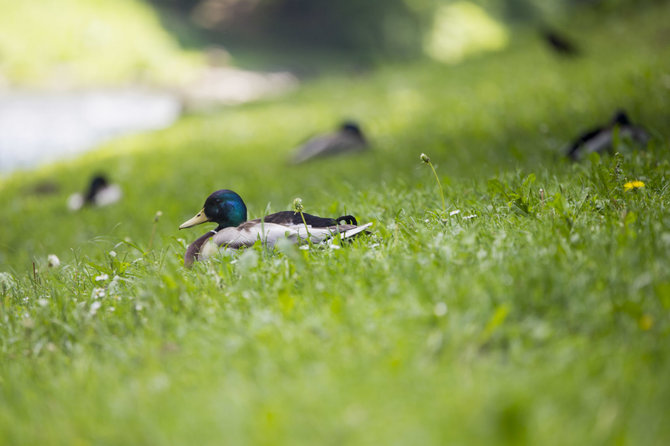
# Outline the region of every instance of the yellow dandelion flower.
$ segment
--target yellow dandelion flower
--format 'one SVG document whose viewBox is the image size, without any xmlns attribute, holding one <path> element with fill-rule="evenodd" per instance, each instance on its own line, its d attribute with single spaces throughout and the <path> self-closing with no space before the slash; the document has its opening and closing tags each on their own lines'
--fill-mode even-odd
<svg viewBox="0 0 670 446">
<path fill-rule="evenodd" d="M 639 328 L 645 331 L 649 330 L 653 327 L 654 323 L 654 319 L 648 314 L 644 314 L 639 318 L 638 322 Z"/>
<path fill-rule="evenodd" d="M 645 183 L 641 181 L 637 180 L 635 181 L 631 181 L 624 184 L 624 190 L 627 191 L 640 188 L 645 187 Z"/>
</svg>

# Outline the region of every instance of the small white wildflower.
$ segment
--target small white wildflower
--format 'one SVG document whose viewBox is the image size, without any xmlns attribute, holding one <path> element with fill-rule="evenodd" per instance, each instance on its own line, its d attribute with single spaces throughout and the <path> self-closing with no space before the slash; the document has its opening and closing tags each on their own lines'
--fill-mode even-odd
<svg viewBox="0 0 670 446">
<path fill-rule="evenodd" d="M 471 219 L 477 217 L 477 215 L 475 214 L 471 214 L 473 215 L 464 216 L 463 219 L 466 220 Z"/>
<path fill-rule="evenodd" d="M 453 210 L 455 211 L 452 211 L 448 214 L 451 216 L 453 216 L 458 214 L 462 211 L 458 210 Z"/>
<path fill-rule="evenodd" d="M 438 317 L 444 316 L 446 314 L 448 309 L 446 303 L 442 302 L 438 302 L 435 306 L 433 312 L 434 310 L 434 314 Z"/>
<path fill-rule="evenodd" d="M 42 298 L 37 301 L 37 302 L 39 306 L 43 307 L 48 305 L 48 300 L 43 298 Z"/>
<path fill-rule="evenodd" d="M 109 275 L 104 273 L 100 275 L 95 277 L 95 281 L 101 282 L 99 281 L 105 281 L 109 279 Z"/>
<path fill-rule="evenodd" d="M 115 307 L 112 306 L 108 308 L 109 313 L 110 312 L 114 312 L 115 311 Z"/>
<path fill-rule="evenodd" d="M 115 258 L 117 255 L 117 253 L 113 250 L 112 249 L 109 253 L 110 257 Z"/>
<path fill-rule="evenodd" d="M 47 263 L 49 268 L 58 268 L 60 265 L 60 261 L 58 257 L 54 254 L 49 254 L 47 259 Z"/>
<path fill-rule="evenodd" d="M 94 299 L 103 298 L 105 295 L 105 289 L 103 288 L 94 288 L 92 292 L 92 298 Z"/>
<path fill-rule="evenodd" d="M 167 375 L 161 373 L 152 378 L 148 383 L 148 387 L 151 391 L 158 392 L 162 391 L 170 387 L 170 381 Z"/>
<path fill-rule="evenodd" d="M 31 317 L 30 319 L 30 315 L 26 313 L 23 317 L 21 324 L 26 328 L 31 329 L 35 327 L 35 322 Z"/>
<path fill-rule="evenodd" d="M 330 243 L 328 246 L 330 249 L 335 250 L 341 249 L 341 247 L 340 246 L 336 244 Z"/>
<path fill-rule="evenodd" d="M 143 309 L 143 308 L 142 304 L 136 304 L 135 306 L 135 310 L 138 311 L 142 311 Z"/>
<path fill-rule="evenodd" d="M 0 272 L 0 291 L 4 292 L 8 292 L 9 290 L 14 288 L 17 286 L 16 282 L 11 274 L 7 272 Z"/>
<path fill-rule="evenodd" d="M 295 198 L 293 202 L 293 208 L 294 212 L 298 213 L 299 212 L 303 212 L 304 208 L 304 206 L 301 198 Z"/>
<path fill-rule="evenodd" d="M 304 250 L 309 250 L 309 245 L 301 245 L 299 248 L 299 249 Z"/>
<path fill-rule="evenodd" d="M 100 307 L 102 306 L 101 302 L 97 301 L 95 301 L 91 304 L 89 312 L 91 315 L 95 315 Z"/>
</svg>

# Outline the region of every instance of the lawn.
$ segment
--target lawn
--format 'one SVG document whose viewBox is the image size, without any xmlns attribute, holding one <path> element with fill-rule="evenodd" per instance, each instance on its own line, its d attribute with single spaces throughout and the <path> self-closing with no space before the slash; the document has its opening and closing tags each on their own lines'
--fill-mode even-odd
<svg viewBox="0 0 670 446">
<path fill-rule="evenodd" d="M 569 60 L 554 56 L 523 30 L 506 51 L 451 67 L 423 62 L 382 67 L 368 73 L 320 78 L 284 99 L 184 117 L 172 129 L 119 139 L 83 157 L 0 179 L 0 427 L 0 444 L 86 445 L 241 444 L 667 444 L 670 440 L 670 182 L 670 36 L 670 4 L 603 17 L 586 16 L 576 19 L 585 56 Z M 210 228 L 176 229 L 198 211 L 210 191 L 232 188 L 245 198 L 251 217 L 288 208 L 295 197 L 302 197 L 306 212 L 328 215 L 354 214 L 360 222 L 374 221 L 372 233 L 340 248 L 265 250 L 259 247 L 183 268 L 184 246 Z M 581 131 L 606 120 L 621 106 L 649 129 L 654 139 L 643 152 L 619 144 L 620 155 L 593 156 L 578 165 L 565 161 L 562 148 Z M 310 134 L 329 129 L 343 117 L 358 118 L 375 146 L 369 153 L 293 166 L 286 163 L 293 147 Z M 70 214 L 64 206 L 68 194 L 83 188 L 91 173 L 104 169 L 124 188 L 125 200 L 113 206 Z M 422 151 L 431 157 L 445 190 L 445 211 L 431 169 L 418 159 Z M 36 196 L 29 191 L 46 179 L 61 185 L 56 195 Z M 48 254 L 60 257 L 60 268 L 47 267 Z M 644 187 L 626 191 L 625 182 L 644 181 Z"/>
</svg>

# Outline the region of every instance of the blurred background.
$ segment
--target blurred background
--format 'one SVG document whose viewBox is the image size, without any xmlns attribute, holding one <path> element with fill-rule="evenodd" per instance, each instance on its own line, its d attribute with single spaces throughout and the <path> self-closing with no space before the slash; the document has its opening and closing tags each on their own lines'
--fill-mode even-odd
<svg viewBox="0 0 670 446">
<path fill-rule="evenodd" d="M 659 0 L 555 0 L 490 0 L 468 1 L 428 0 L 85 0 L 0 0 L 0 175 L 49 162 L 87 150 L 117 135 L 168 127 L 183 113 L 206 111 L 271 97 L 296 89 L 305 80 L 334 73 L 357 76 L 388 64 L 406 64 L 425 59 L 444 64 L 457 64 L 470 58 L 502 50 L 517 38 L 544 40 L 548 50 L 562 57 L 578 55 L 581 26 L 574 21 L 584 14 L 625 14 L 627 10 L 645 8 L 663 2 Z"/>
</svg>

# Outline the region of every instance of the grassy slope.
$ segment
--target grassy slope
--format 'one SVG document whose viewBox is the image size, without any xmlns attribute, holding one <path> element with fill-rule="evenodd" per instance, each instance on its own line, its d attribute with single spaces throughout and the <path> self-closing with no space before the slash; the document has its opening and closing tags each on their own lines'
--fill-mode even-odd
<svg viewBox="0 0 670 446">
<path fill-rule="evenodd" d="M 325 79 L 284 100 L 186 118 L 171 130 L 117 141 L 76 161 L 5 179 L 0 192 L 0 264 L 3 271 L 0 336 L 0 444 L 296 444 L 488 443 L 587 444 L 627 441 L 633 444 L 666 444 L 670 436 L 670 353 L 668 349 L 670 294 L 668 184 L 668 80 L 670 52 L 664 27 L 670 15 L 668 6 L 604 21 L 600 34 L 583 35 L 589 57 L 569 62 L 554 59 L 540 47 L 527 42 L 506 53 L 456 67 L 422 66 L 392 67 L 366 77 Z M 295 196 L 302 196 L 308 212 L 329 214 L 354 213 L 362 221 L 376 221 L 374 235 L 338 250 L 268 252 L 249 250 L 232 263 L 227 257 L 185 271 L 180 263 L 184 244 L 202 231 L 177 232 L 177 225 L 197 211 L 208 193 L 225 186 L 245 196 L 252 216 L 286 208 Z M 558 149 L 577 131 L 604 119 L 621 105 L 656 134 L 652 150 L 573 165 L 558 158 Z M 343 115 L 362 119 L 376 145 L 372 153 L 292 168 L 283 164 L 290 149 L 303 134 L 326 128 Z M 70 215 L 63 207 L 67 192 L 82 187 L 90 171 L 105 168 L 127 191 L 122 205 Z M 417 160 L 420 152 L 430 153 L 446 186 L 448 210 L 462 210 L 442 223 L 437 216 L 441 203 L 429 170 Z M 64 192 L 48 199 L 24 194 L 29 185 L 47 178 L 58 178 Z M 147 251 L 155 211 L 162 210 L 153 251 Z M 44 265 L 47 253 L 57 253 L 65 265 L 52 271 Z M 647 186 L 638 192 L 623 192 L 624 182 L 641 178 Z M 94 287 L 107 291 L 94 315 Z"/>
</svg>

